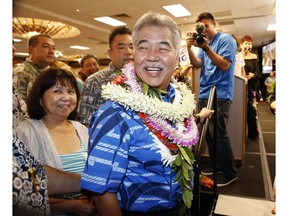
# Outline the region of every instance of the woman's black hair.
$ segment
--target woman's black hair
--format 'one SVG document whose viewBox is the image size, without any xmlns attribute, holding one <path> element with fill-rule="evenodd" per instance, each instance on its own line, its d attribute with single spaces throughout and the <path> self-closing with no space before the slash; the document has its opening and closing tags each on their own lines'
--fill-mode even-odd
<svg viewBox="0 0 288 216">
<path fill-rule="evenodd" d="M 42 72 L 36 79 L 28 95 L 26 103 L 27 103 L 27 108 L 28 114 L 31 119 L 42 119 L 46 114 L 46 112 L 41 104 L 41 99 L 46 91 L 50 88 L 54 86 L 59 82 L 64 86 L 71 85 L 71 87 L 75 90 L 77 97 L 77 103 L 75 109 L 70 114 L 67 119 L 71 120 L 75 120 L 75 119 L 77 115 L 77 110 L 79 101 L 80 93 L 78 88 L 76 79 L 73 73 L 64 69 L 62 69 L 51 67 Z"/>
</svg>

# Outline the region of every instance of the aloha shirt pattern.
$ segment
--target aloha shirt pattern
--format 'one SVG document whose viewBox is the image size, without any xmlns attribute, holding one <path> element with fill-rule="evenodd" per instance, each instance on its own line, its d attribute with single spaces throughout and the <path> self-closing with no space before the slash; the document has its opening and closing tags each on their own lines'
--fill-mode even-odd
<svg viewBox="0 0 288 216">
<path fill-rule="evenodd" d="M 154 141 L 150 131 L 142 121 L 136 112 L 127 109 L 115 102 L 109 100 L 94 113 L 91 125 L 89 128 L 90 141 L 89 139 L 88 157 L 80 183 L 80 187 L 84 189 L 99 193 L 112 192 L 117 192 L 117 197 L 121 208 L 127 211 L 136 211 L 145 212 L 166 210 L 174 207 L 181 201 L 181 191 L 179 185 L 175 180 L 176 174 L 168 167 L 163 164 L 159 150 Z M 175 94 L 173 87 L 167 97 L 162 98 L 166 101 L 171 101 Z"/>
<path fill-rule="evenodd" d="M 12 171 L 13 177 L 12 181 L 13 187 L 13 209 L 17 212 L 22 212 L 24 216 L 26 211 L 30 215 L 50 215 L 50 209 L 47 186 L 47 175 L 46 177 L 44 166 L 37 161 L 31 153 L 27 149 L 24 144 L 13 131 L 13 141 L 12 139 L 13 147 L 13 164 Z M 38 191 L 35 191 L 32 178 L 27 171 L 33 169 L 35 169 L 34 173 L 38 176 L 40 184 L 36 187 Z"/>
</svg>

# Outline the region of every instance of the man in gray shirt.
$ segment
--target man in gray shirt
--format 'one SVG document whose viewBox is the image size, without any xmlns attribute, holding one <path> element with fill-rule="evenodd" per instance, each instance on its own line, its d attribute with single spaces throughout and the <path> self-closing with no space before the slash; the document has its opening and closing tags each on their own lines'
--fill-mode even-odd
<svg viewBox="0 0 288 216">
<path fill-rule="evenodd" d="M 111 61 L 109 66 L 101 70 L 96 73 L 89 76 L 86 80 L 84 84 L 83 90 L 81 94 L 80 99 L 78 111 L 79 112 L 78 121 L 87 126 L 89 126 L 93 113 L 106 101 L 101 97 L 102 85 L 106 84 L 111 81 L 114 76 L 116 72 L 121 72 L 122 66 L 133 61 L 132 50 L 133 50 L 132 39 L 132 32 L 127 27 L 123 26 L 121 27 L 117 27 L 112 30 L 109 36 L 109 45 L 108 54 Z"/>
</svg>

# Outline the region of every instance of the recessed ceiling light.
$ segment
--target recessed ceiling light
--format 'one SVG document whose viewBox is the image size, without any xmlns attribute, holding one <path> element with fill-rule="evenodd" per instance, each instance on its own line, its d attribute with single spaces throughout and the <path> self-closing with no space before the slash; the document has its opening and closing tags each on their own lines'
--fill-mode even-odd
<svg viewBox="0 0 288 216">
<path fill-rule="evenodd" d="M 29 53 L 17 52 L 16 51 L 15 56 L 19 56 L 28 57 L 29 55 Z"/>
<path fill-rule="evenodd" d="M 87 50 L 91 48 L 77 45 L 72 45 L 74 46 L 70 46 L 70 48 L 82 50 Z"/>
<path fill-rule="evenodd" d="M 13 41 L 16 42 L 21 42 L 22 40 L 21 39 L 13 38 Z"/>
<path fill-rule="evenodd" d="M 175 5 L 171 5 L 163 6 L 163 8 L 175 17 L 178 17 L 191 16 L 191 14 L 183 5 L 179 4 L 173 4 Z"/>
<path fill-rule="evenodd" d="M 127 25 L 127 24 L 123 22 L 113 18 L 106 16 L 102 17 L 94 18 L 94 20 L 110 25 L 115 27 L 116 26 L 122 26 Z"/>
<path fill-rule="evenodd" d="M 268 25 L 266 30 L 269 31 L 276 31 L 276 24 L 270 24 Z"/>
</svg>

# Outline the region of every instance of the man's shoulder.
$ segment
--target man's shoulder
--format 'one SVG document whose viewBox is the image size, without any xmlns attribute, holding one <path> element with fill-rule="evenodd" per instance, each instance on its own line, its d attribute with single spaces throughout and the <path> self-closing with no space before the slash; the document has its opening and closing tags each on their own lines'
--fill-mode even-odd
<svg viewBox="0 0 288 216">
<path fill-rule="evenodd" d="M 111 77 L 114 72 L 114 70 L 109 67 L 107 67 L 91 75 L 86 79 L 85 84 L 86 85 L 90 83 L 96 83 L 94 82 L 99 83 L 97 82 L 101 83 L 105 83 L 111 80 Z"/>
<path fill-rule="evenodd" d="M 231 34 L 223 32 L 217 32 L 219 33 L 218 36 L 218 40 L 223 42 L 226 41 L 232 41 L 234 44 L 234 41 L 233 36 L 232 38 Z"/>
<path fill-rule="evenodd" d="M 25 60 L 25 61 L 19 64 L 15 67 L 14 67 L 13 71 L 13 75 L 20 74 L 28 74 L 26 73 L 30 74 L 32 69 L 33 71 L 36 70 L 33 65 L 29 61 Z"/>
<path fill-rule="evenodd" d="M 17 73 L 24 71 L 26 69 L 27 69 L 26 61 L 25 61 L 21 63 L 16 65 L 13 69 L 13 72 L 14 74 Z"/>
<path fill-rule="evenodd" d="M 109 67 L 107 67 L 103 69 L 98 71 L 95 73 L 91 75 L 87 78 L 87 80 L 90 79 L 98 79 L 100 77 L 107 76 L 111 75 L 114 71 Z"/>
</svg>

